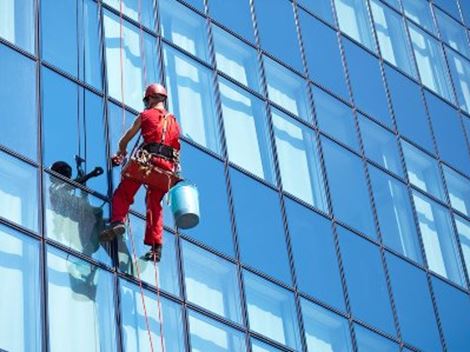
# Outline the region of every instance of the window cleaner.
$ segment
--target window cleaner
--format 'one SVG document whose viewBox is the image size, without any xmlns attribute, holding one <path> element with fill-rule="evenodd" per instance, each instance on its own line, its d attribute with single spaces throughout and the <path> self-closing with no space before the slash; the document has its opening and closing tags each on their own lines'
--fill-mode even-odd
<svg viewBox="0 0 470 352">
<path fill-rule="evenodd" d="M 150 250 L 145 255 L 145 259 L 159 262 L 161 258 L 163 239 L 163 218 L 161 201 L 170 188 L 181 180 L 178 175 L 180 171 L 179 153 L 180 149 L 180 128 L 174 116 L 166 110 L 164 104 L 167 98 L 166 89 L 160 84 L 153 83 L 147 87 L 143 98 L 145 110 L 139 114 L 133 124 L 125 133 L 119 141 L 119 148 L 117 152 L 112 158 L 113 165 L 122 165 L 127 154 L 127 146 L 130 140 L 140 131 L 144 142 L 137 148 L 133 152 L 127 163 L 123 166 L 121 181 L 112 197 L 112 213 L 110 226 L 100 234 L 100 239 L 105 242 L 110 241 L 126 232 L 124 222 L 135 195 L 142 184 L 146 185 L 147 190 L 146 197 L 146 226 L 144 243 L 150 246 Z"/>
</svg>

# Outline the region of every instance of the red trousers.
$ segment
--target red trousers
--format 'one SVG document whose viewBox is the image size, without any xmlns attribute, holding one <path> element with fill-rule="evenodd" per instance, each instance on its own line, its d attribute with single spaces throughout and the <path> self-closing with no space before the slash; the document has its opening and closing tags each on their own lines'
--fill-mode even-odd
<svg viewBox="0 0 470 352">
<path fill-rule="evenodd" d="M 166 192 L 156 188 L 148 187 L 146 195 L 146 227 L 144 241 L 145 245 L 163 244 L 163 216 L 161 203 L 162 199 Z M 124 222 L 129 210 L 130 205 L 133 204 L 134 196 L 142 185 L 140 182 L 126 177 L 122 177 L 121 181 L 113 195 L 112 202 L 112 213 L 111 222 Z M 154 163 L 158 166 L 171 171 L 174 165 L 169 161 L 158 158 Z"/>
</svg>

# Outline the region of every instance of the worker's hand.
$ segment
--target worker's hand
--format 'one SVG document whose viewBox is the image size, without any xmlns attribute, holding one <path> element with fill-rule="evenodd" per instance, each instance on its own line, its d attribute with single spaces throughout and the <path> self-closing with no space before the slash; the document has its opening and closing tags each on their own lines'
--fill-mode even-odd
<svg viewBox="0 0 470 352">
<path fill-rule="evenodd" d="M 111 161 L 113 166 L 118 166 L 122 164 L 124 160 L 124 155 L 117 153 L 111 157 Z"/>
</svg>

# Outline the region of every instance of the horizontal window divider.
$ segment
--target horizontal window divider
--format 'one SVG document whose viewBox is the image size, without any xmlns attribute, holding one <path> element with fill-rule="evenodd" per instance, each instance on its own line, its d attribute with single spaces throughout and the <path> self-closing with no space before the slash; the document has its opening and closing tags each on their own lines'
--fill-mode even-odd
<svg viewBox="0 0 470 352">
<path fill-rule="evenodd" d="M 247 331 L 246 327 L 240 324 L 238 324 L 219 315 L 214 313 L 211 311 L 206 309 L 199 305 L 195 304 L 190 301 L 186 301 L 186 307 L 194 311 L 212 319 L 218 322 L 228 326 L 240 332 L 246 333 Z"/>
<path fill-rule="evenodd" d="M 346 319 L 352 319 L 351 315 L 346 311 L 346 309 L 343 311 L 333 306 L 332 306 L 325 302 L 320 300 L 313 296 L 301 290 L 298 290 L 298 296 L 302 298 L 321 307 L 329 310 Z"/>
<path fill-rule="evenodd" d="M 275 185 L 269 183 L 263 179 L 247 170 L 240 166 L 234 163 L 229 160 L 228 162 L 228 166 L 229 166 L 236 170 L 241 172 L 247 176 L 259 182 L 265 186 L 273 190 L 274 191 L 279 192 L 279 188 Z"/>
<path fill-rule="evenodd" d="M 249 334 L 251 337 L 255 337 L 258 340 L 265 343 L 270 345 L 284 352 L 296 352 L 295 350 L 288 347 L 284 345 L 282 345 L 266 336 L 256 332 L 250 330 Z"/>
<path fill-rule="evenodd" d="M 316 208 L 312 205 L 308 203 L 286 191 L 283 191 L 283 196 L 298 203 L 304 207 L 314 212 L 319 215 L 323 216 L 324 217 L 330 221 L 332 220 L 332 216 L 326 212 L 325 212 L 320 209 Z"/>
<path fill-rule="evenodd" d="M 239 264 L 238 263 L 235 259 L 221 252 L 214 249 L 202 242 L 195 239 L 189 235 L 179 232 L 178 233 L 179 237 L 184 240 L 214 255 L 231 263 L 235 265 Z"/>
<path fill-rule="evenodd" d="M 258 48 L 255 43 L 250 41 L 234 31 L 227 27 L 221 22 L 220 23 L 217 19 L 210 17 L 208 17 L 211 24 L 219 27 L 241 41 L 245 44 L 251 47 L 256 50 L 258 49 Z"/>
<path fill-rule="evenodd" d="M 162 43 L 163 43 L 178 51 L 191 59 L 197 62 L 208 69 L 213 70 L 211 71 L 215 70 L 215 67 L 198 57 L 189 52 L 170 41 L 162 36 L 161 39 Z"/>
<path fill-rule="evenodd" d="M 6 46 L 24 56 L 25 56 L 34 61 L 39 61 L 39 58 L 33 54 L 23 49 L 11 42 L 7 40 L 2 37 L 0 37 L 0 44 L 2 44 Z"/>
<path fill-rule="evenodd" d="M 243 84 L 232 77 L 223 72 L 218 69 L 217 70 L 217 75 L 229 81 L 240 88 L 246 91 L 263 101 L 264 101 L 268 100 L 262 94 L 255 90 Z"/>
<path fill-rule="evenodd" d="M 0 144 L 0 151 L 5 153 L 22 161 L 28 164 L 37 168 L 39 168 L 39 164 L 38 163 L 19 153 L 7 147 Z"/>
<path fill-rule="evenodd" d="M 43 237 L 40 234 L 33 231 L 25 227 L 24 227 L 20 224 L 15 223 L 5 218 L 0 215 L 0 224 L 1 224 L 14 230 L 19 232 L 24 235 L 30 237 L 39 241 L 43 241 Z"/>
<path fill-rule="evenodd" d="M 376 333 L 383 337 L 384 337 L 398 344 L 400 344 L 400 342 L 399 338 L 383 331 L 373 326 L 362 320 L 358 319 L 353 316 L 352 319 L 353 322 Z"/>
</svg>

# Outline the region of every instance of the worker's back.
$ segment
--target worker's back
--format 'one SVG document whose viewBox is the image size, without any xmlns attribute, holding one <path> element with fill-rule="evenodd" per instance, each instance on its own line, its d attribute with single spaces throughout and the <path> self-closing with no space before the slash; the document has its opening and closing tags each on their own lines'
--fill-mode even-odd
<svg viewBox="0 0 470 352">
<path fill-rule="evenodd" d="M 178 150 L 180 149 L 179 134 L 179 127 L 175 117 L 164 110 L 154 109 L 147 109 L 140 114 L 141 122 L 141 131 L 145 144 L 154 143 L 161 143 Z M 166 130 L 164 136 L 162 136 L 164 125 L 164 118 L 167 114 Z"/>
</svg>

